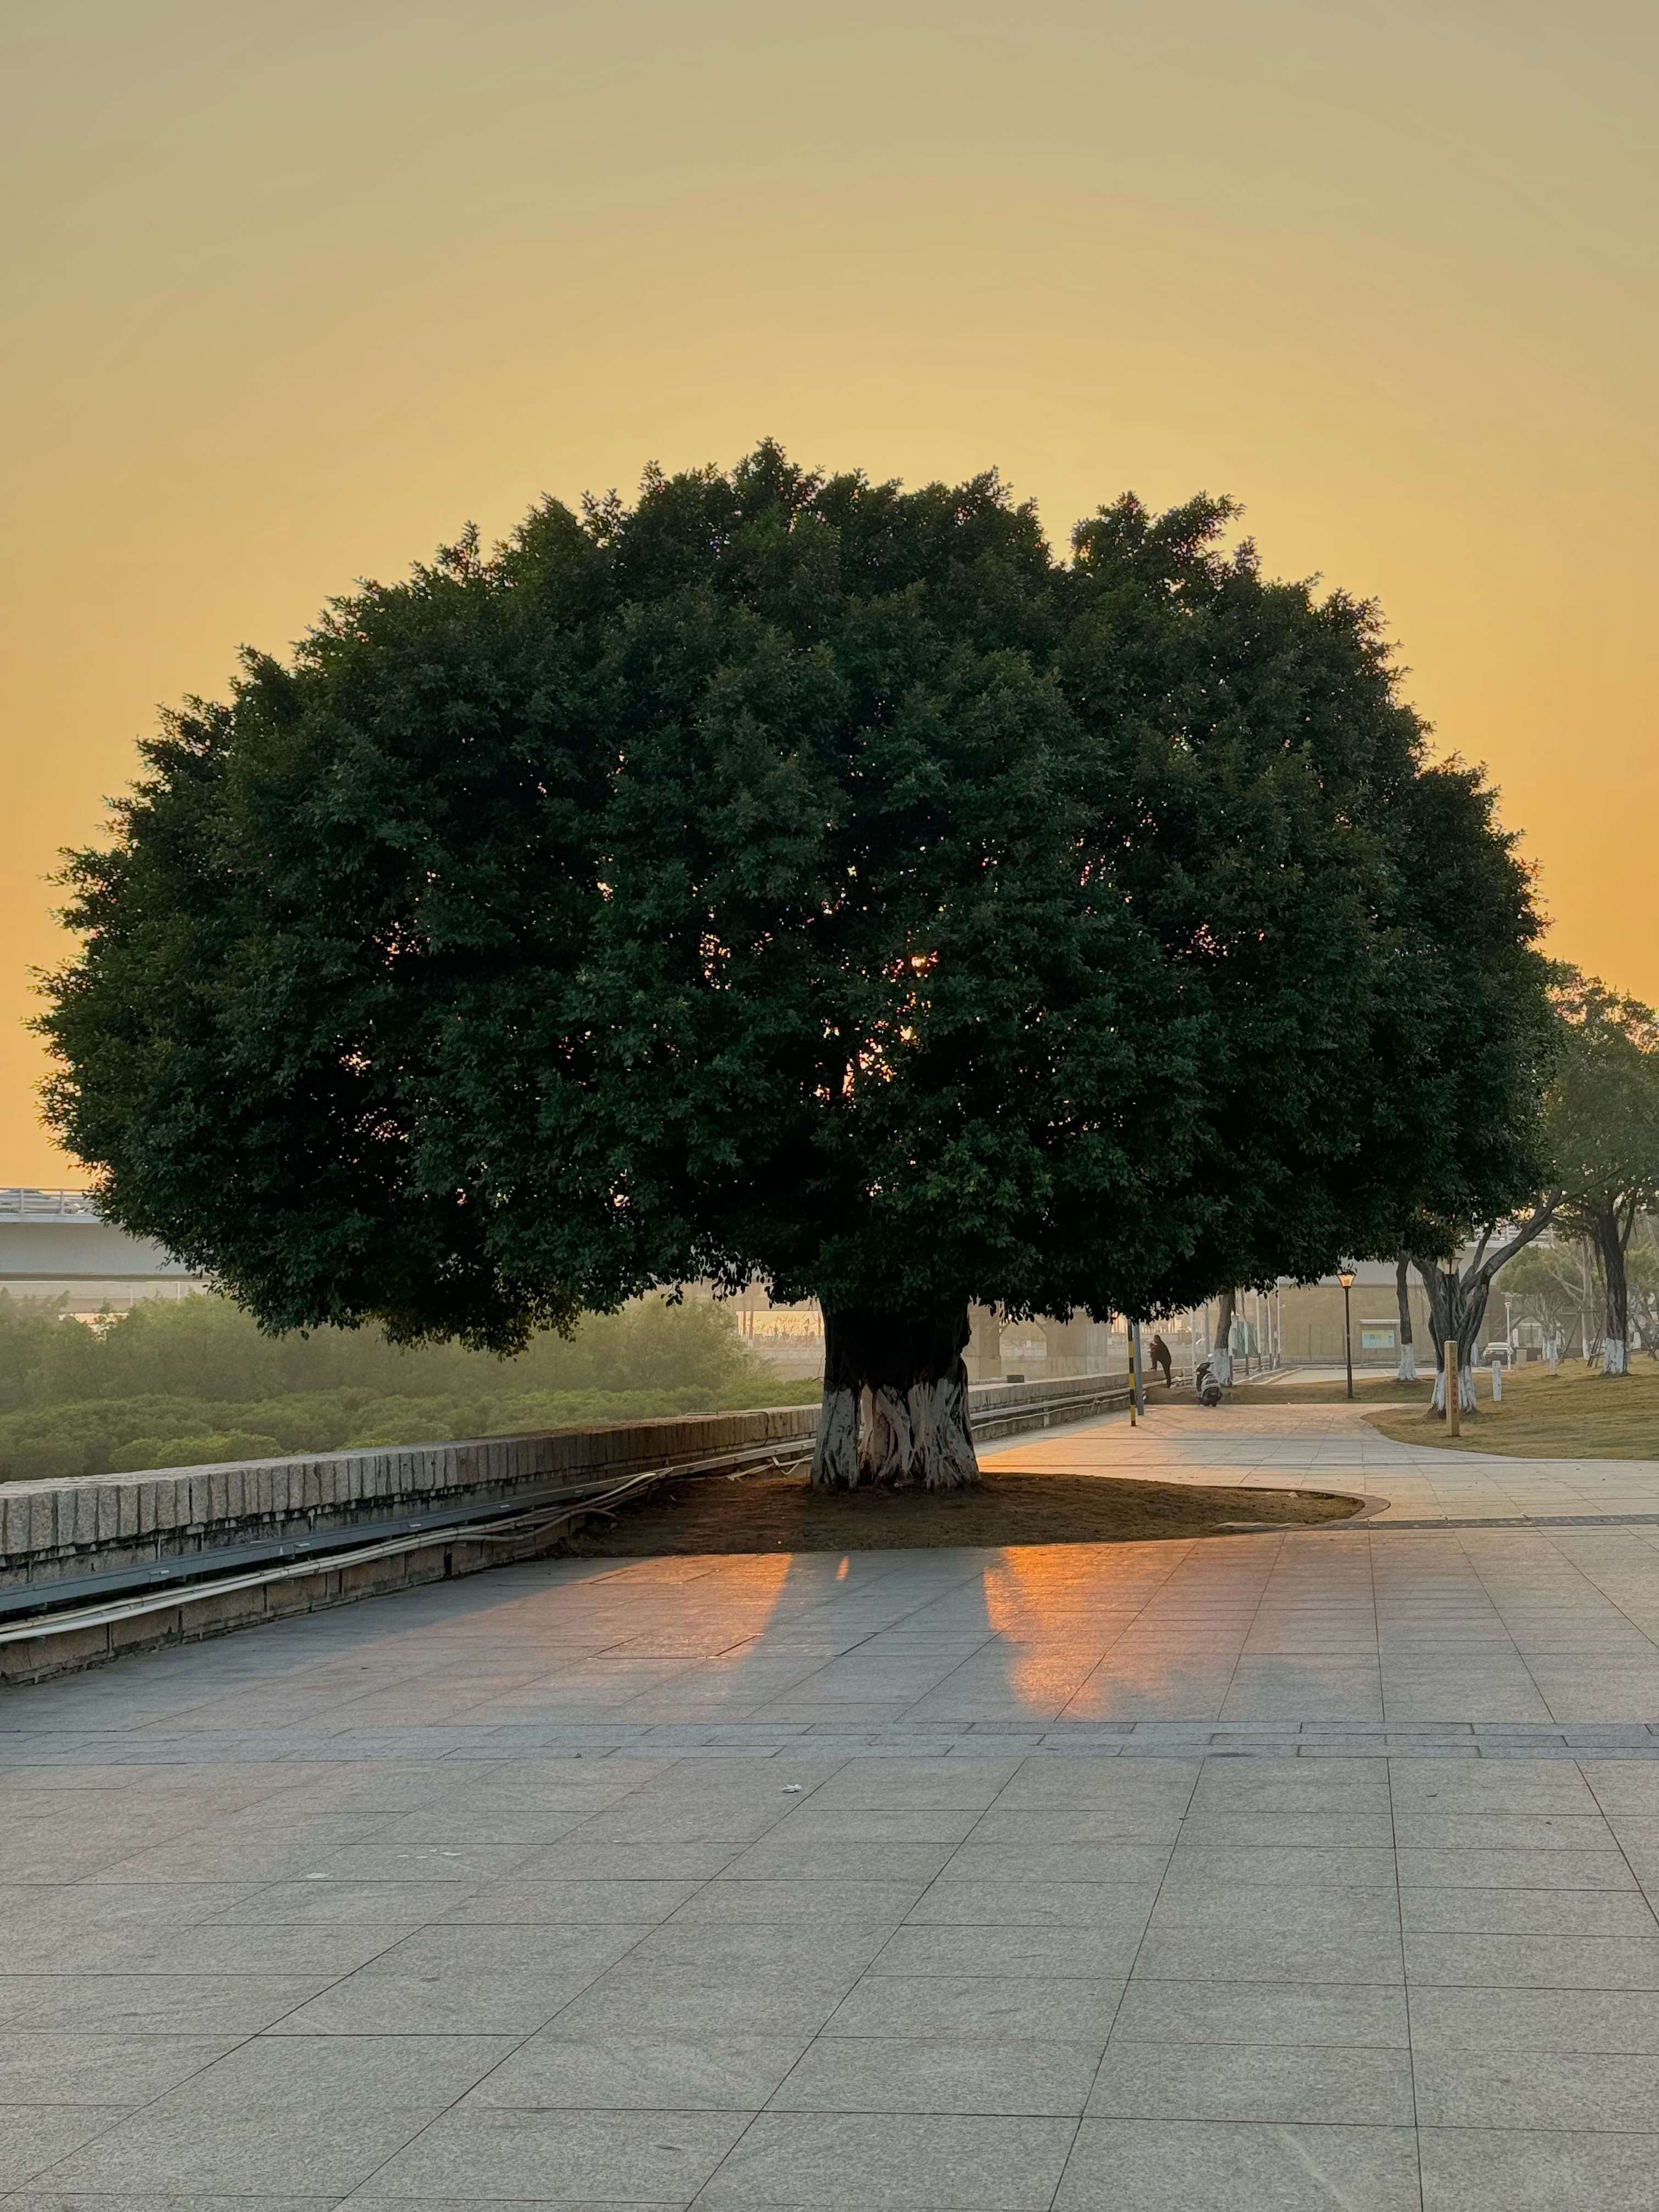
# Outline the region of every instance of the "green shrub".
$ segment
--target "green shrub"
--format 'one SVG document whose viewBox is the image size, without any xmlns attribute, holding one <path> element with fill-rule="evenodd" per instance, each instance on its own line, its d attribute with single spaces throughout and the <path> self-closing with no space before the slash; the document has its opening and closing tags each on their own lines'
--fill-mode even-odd
<svg viewBox="0 0 1659 2212">
<path fill-rule="evenodd" d="M 569 1340 L 544 1337 L 510 1362 L 447 1346 L 403 1352 L 368 1334 L 320 1330 L 305 1337 L 267 1338 L 228 1300 L 207 1297 L 149 1302 L 88 1328 L 67 1317 L 60 1302 L 20 1303 L 0 1292 L 0 1479 L 50 1479 L 259 1457 L 410 1445 L 813 1400 L 817 1382 L 783 1382 L 744 1344 L 726 1307 L 644 1300 L 613 1316 L 587 1317 Z"/>
<path fill-rule="evenodd" d="M 179 1468 L 280 1457 L 283 1455 L 275 1436 L 234 1429 L 222 1433 L 179 1437 L 139 1437 L 111 1454 L 106 1472 L 115 1473 Z"/>
<path fill-rule="evenodd" d="M 347 1449 L 381 1448 L 408 1444 L 453 1442 L 456 1433 L 446 1401 L 390 1397 L 367 1402 L 359 1413 L 344 1443 Z"/>
</svg>

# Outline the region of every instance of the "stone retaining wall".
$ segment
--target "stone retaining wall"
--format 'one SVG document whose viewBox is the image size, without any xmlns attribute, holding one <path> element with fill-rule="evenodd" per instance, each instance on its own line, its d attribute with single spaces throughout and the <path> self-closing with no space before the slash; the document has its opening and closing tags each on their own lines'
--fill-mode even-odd
<svg viewBox="0 0 1659 2212">
<path fill-rule="evenodd" d="M 94 1569 L 125 1569 L 295 1534 L 342 1531 L 412 1513 L 512 1503 L 521 1495 L 764 1444 L 810 1438 L 817 1419 L 814 1408 L 792 1408 L 680 1418 L 515 1437 L 351 1451 L 58 1480 L 15 1482 L 0 1486 L 0 1593 L 82 1577 Z"/>
<path fill-rule="evenodd" d="M 419 1512 L 514 1502 L 522 1495 L 763 1446 L 806 1443 L 816 1431 L 816 1406 L 663 1419 L 524 1437 L 337 1453 L 0 1486 L 0 1594 L 82 1577 L 94 1570 L 130 1568 L 291 1535 L 341 1530 Z M 975 1388 L 971 1394 L 974 1431 L 984 1441 L 1044 1423 L 1038 1407 L 1054 1407 L 1054 1418 L 1079 1418 L 1126 1400 L 1121 1378 L 1100 1376 Z"/>
<path fill-rule="evenodd" d="M 774 1446 L 806 1448 L 817 1429 L 817 1407 L 682 1417 L 539 1435 L 0 1486 L 0 1596 L 99 1606 L 161 1563 L 236 1571 L 246 1551 L 336 1532 L 373 1540 L 400 1517 L 530 1501 L 568 1486 Z M 180 1590 L 176 1604 L 118 1622 L 46 1637 L 0 1642 L 0 1681 L 31 1680 L 97 1663 L 126 1649 L 195 1638 L 556 1549 L 559 1539 L 530 1533 L 520 1542 L 485 1541 L 455 1528 L 433 1529 L 429 1543 L 392 1558 L 332 1568 L 320 1558 L 313 1572 L 238 1592 Z M 978 1386 L 971 1392 L 973 1430 L 981 1441 L 1122 1407 L 1128 1401 L 1123 1377 L 1095 1376 L 1049 1382 Z"/>
</svg>

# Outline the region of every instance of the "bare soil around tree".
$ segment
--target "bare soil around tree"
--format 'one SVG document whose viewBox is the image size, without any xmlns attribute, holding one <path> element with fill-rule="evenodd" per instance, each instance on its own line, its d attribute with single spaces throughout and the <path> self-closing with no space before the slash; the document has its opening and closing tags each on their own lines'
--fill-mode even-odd
<svg viewBox="0 0 1659 2212">
<path fill-rule="evenodd" d="M 1298 1528 L 1349 1517 L 1362 1510 L 1364 1499 L 1350 1493 L 1170 1484 L 1094 1476 L 988 1471 L 975 1486 L 942 1493 L 906 1489 L 817 1490 L 800 1474 L 774 1473 L 680 1480 L 606 1522 L 591 1522 L 572 1534 L 568 1549 L 581 1556 L 615 1557 L 958 1547 L 975 1547 L 1152 1540 L 1212 1536 L 1264 1527 Z"/>
</svg>

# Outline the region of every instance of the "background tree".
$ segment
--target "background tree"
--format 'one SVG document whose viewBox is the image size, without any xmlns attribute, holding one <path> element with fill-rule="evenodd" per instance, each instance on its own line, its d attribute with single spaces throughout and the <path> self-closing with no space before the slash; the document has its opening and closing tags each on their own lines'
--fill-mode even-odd
<svg viewBox="0 0 1659 2212">
<path fill-rule="evenodd" d="M 1236 1287 L 1230 1285 L 1221 1291 L 1218 1297 L 1213 1338 L 1210 1353 L 1210 1368 L 1214 1379 L 1224 1385 L 1231 1383 L 1233 1377 L 1231 1340 L 1237 1303 Z"/>
<path fill-rule="evenodd" d="M 1634 1237 L 1626 1254 L 1627 1286 L 1633 1326 L 1632 1340 L 1638 1333 L 1641 1343 L 1650 1357 L 1659 1360 L 1659 1219 L 1650 1213 L 1639 1218 Z"/>
<path fill-rule="evenodd" d="M 1626 1255 L 1635 1221 L 1659 1193 L 1659 1034 L 1652 1011 L 1570 970 L 1556 971 L 1550 1038 L 1540 1059 L 1539 1107 L 1533 1117 L 1510 1116 L 1508 1133 L 1528 1135 L 1538 1164 L 1533 1197 L 1505 1222 L 1496 1213 L 1425 1216 L 1415 1225 L 1412 1251 L 1431 1304 L 1439 1365 L 1433 1404 L 1443 1411 L 1445 1377 L 1438 1348 L 1454 1337 L 1459 1346 L 1460 1405 L 1474 1410 L 1473 1367 L 1493 1281 L 1531 1243 L 1552 1226 L 1582 1235 L 1596 1252 L 1604 1288 L 1603 1361 L 1607 1374 L 1627 1372 L 1628 1307 Z M 1474 1253 L 1459 1262 L 1473 1227 Z"/>
<path fill-rule="evenodd" d="M 1583 1358 L 1590 1357 L 1589 1308 L 1593 1269 L 1583 1238 L 1541 1237 L 1508 1261 L 1493 1281 L 1494 1291 L 1519 1301 L 1524 1318 L 1538 1322 L 1545 1345 L 1565 1348 L 1571 1338 L 1578 1337 Z"/>
<path fill-rule="evenodd" d="M 1261 578 L 1252 550 L 1218 550 L 1230 508 L 1206 499 L 1156 518 L 1126 499 L 1079 527 L 1066 564 L 992 477 L 919 491 L 805 474 L 767 446 L 731 474 L 648 475 L 638 504 L 545 505 L 490 558 L 469 537 L 410 580 L 337 603 L 285 665 L 251 653 L 229 703 L 189 702 L 154 742 L 112 847 L 71 863 L 84 952 L 56 979 L 46 1028 L 62 1064 L 50 1108 L 114 1218 L 212 1272 L 269 1327 L 362 1324 L 510 1350 L 532 1330 L 694 1276 L 822 1300 L 828 1352 L 817 1478 L 970 1479 L 963 1346 L 970 1300 L 1009 1312 L 1154 1314 L 1233 1285 L 1315 1273 L 1476 1183 L 1426 1083 L 1458 1088 L 1448 1012 L 1468 994 L 1468 946 L 1508 946 L 1510 988 L 1525 1000 L 1530 907 L 1477 780 L 1424 767 L 1422 730 L 1398 698 L 1373 610 Z"/>
<path fill-rule="evenodd" d="M 1403 1252 L 1395 1255 L 1395 1272 L 1399 1335 L 1397 1378 L 1403 1382 L 1415 1381 L 1417 1374 L 1413 1317 L 1408 1287 L 1408 1259 Z"/>
<path fill-rule="evenodd" d="M 1572 1189 L 1562 1209 L 1563 1222 L 1590 1240 L 1596 1254 L 1603 1291 L 1602 1370 L 1609 1376 L 1627 1373 L 1630 1333 L 1627 1252 L 1638 1215 L 1659 1204 L 1659 1024 L 1652 1009 L 1576 973 L 1564 979 L 1557 996 L 1565 1035 L 1560 1064 L 1547 1103 L 1547 1127 L 1559 1172 Z"/>
<path fill-rule="evenodd" d="M 1559 1205 L 1541 1103 L 1560 1039 L 1549 995 L 1550 967 L 1535 945 L 1542 927 L 1515 835 L 1498 827 L 1496 793 L 1480 770 L 1456 760 L 1431 766 L 1392 797 L 1385 830 L 1407 894 L 1386 983 L 1400 1081 L 1385 1101 L 1395 1150 L 1381 1147 L 1367 1224 L 1354 1236 L 1354 1249 L 1394 1261 L 1403 1325 L 1410 1321 L 1401 1282 L 1401 1256 L 1409 1258 L 1425 1285 L 1437 1370 L 1431 1406 L 1444 1414 L 1447 1344 L 1455 1343 L 1460 1407 L 1474 1409 L 1474 1364 L 1493 1279 L 1501 1267 L 1547 1228 Z"/>
<path fill-rule="evenodd" d="M 1413 1249 L 1413 1261 L 1424 1285 L 1435 1343 L 1437 1371 L 1431 1410 L 1444 1417 L 1449 1384 L 1446 1357 L 1455 1346 L 1460 1412 L 1475 1411 L 1474 1374 L 1493 1282 L 1500 1272 L 1548 1228 L 1560 1208 L 1562 1193 L 1553 1189 L 1515 1219 L 1474 1224 L 1472 1239 L 1448 1242 L 1458 1233 L 1441 1224 L 1425 1224 Z"/>
</svg>

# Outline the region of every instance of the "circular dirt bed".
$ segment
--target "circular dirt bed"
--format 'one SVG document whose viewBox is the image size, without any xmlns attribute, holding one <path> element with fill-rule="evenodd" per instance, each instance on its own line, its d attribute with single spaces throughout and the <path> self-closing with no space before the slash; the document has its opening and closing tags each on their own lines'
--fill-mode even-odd
<svg viewBox="0 0 1659 2212">
<path fill-rule="evenodd" d="M 577 1554 L 600 1557 L 948 1547 L 996 1547 L 1021 1545 L 1158 1540 L 1237 1533 L 1243 1528 L 1308 1526 L 1350 1516 L 1360 1510 L 1363 1499 L 1345 1494 L 1166 1484 L 1099 1477 L 988 1473 L 975 1489 L 944 1493 L 877 1489 L 840 1492 L 814 1491 L 803 1474 L 684 1479 L 638 1506 L 623 1508 L 612 1524 L 595 1522 L 573 1532 L 568 1548 Z"/>
</svg>

